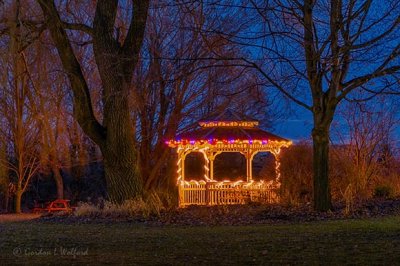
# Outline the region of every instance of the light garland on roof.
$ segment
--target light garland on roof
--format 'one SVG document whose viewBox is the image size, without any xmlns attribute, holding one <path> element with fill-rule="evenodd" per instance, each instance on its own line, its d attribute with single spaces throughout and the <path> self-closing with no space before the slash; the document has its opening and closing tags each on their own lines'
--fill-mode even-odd
<svg viewBox="0 0 400 266">
<path fill-rule="evenodd" d="M 202 121 L 204 122 L 199 122 L 200 126 L 208 128 L 209 127 L 253 127 L 258 126 L 259 123 L 256 121 L 208 121 L 206 122 Z"/>
<path fill-rule="evenodd" d="M 181 150 L 183 145 L 184 146 L 192 146 L 196 147 L 208 145 L 213 145 L 213 146 L 221 144 L 225 145 L 234 144 L 246 144 L 255 145 L 272 146 L 287 147 L 291 145 L 293 143 L 290 141 L 279 141 L 269 140 L 263 139 L 265 140 L 252 139 L 248 140 L 230 139 L 226 139 L 220 140 L 216 139 L 198 140 L 192 140 L 183 139 L 179 140 L 170 140 L 165 142 L 168 146 L 173 147 L 178 147 L 178 153 L 180 148 Z"/>
</svg>

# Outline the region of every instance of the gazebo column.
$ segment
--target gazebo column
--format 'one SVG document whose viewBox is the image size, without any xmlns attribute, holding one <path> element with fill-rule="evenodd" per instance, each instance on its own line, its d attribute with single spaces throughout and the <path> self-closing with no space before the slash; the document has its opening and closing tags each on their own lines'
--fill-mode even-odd
<svg viewBox="0 0 400 266">
<path fill-rule="evenodd" d="M 184 182 L 181 182 L 185 180 L 185 159 L 188 152 L 181 150 L 183 151 L 178 152 L 178 160 L 177 165 L 178 169 L 177 174 L 178 172 L 178 186 L 179 202 L 179 206 L 181 207 L 185 206 L 184 188 Z"/>
<path fill-rule="evenodd" d="M 209 160 L 209 177 L 212 181 L 214 178 L 214 158 L 210 157 Z"/>
<path fill-rule="evenodd" d="M 276 177 L 275 181 L 280 185 L 280 162 L 279 160 L 280 148 L 277 148 L 273 150 L 270 152 L 274 155 L 275 161 L 275 171 Z"/>
<path fill-rule="evenodd" d="M 177 162 L 178 172 L 177 170 L 179 180 L 177 181 L 184 181 L 185 179 L 185 162 L 186 156 L 192 151 L 185 150 L 187 151 L 180 151 L 178 154 L 178 164 Z"/>
<path fill-rule="evenodd" d="M 210 161 L 208 157 L 205 161 L 204 170 L 205 168 L 205 177 L 206 181 L 208 179 L 210 179 Z"/>
<path fill-rule="evenodd" d="M 183 182 L 185 179 L 185 161 L 186 155 L 184 152 L 181 157 L 181 178 Z"/>
<path fill-rule="evenodd" d="M 246 152 L 245 154 L 246 162 L 246 172 L 247 182 L 250 182 L 252 179 L 252 167 L 251 158 L 251 154 L 250 152 Z"/>
<path fill-rule="evenodd" d="M 202 149 L 200 149 L 199 152 L 201 152 L 203 154 L 204 158 L 204 177 L 207 182 L 209 178 L 210 180 L 210 158 L 209 154 L 206 150 Z"/>
<path fill-rule="evenodd" d="M 252 163 L 254 157 L 257 152 L 255 152 L 249 151 L 244 154 L 246 159 L 246 168 L 247 182 L 251 182 L 253 178 Z"/>
<path fill-rule="evenodd" d="M 250 180 L 254 179 L 253 178 L 253 168 L 252 170 L 253 163 L 253 159 L 257 152 L 252 152 L 250 155 Z"/>
<path fill-rule="evenodd" d="M 214 180 L 214 162 L 217 155 L 221 153 L 220 151 L 214 152 L 216 151 L 211 151 L 207 153 L 207 155 L 209 162 L 209 179 Z"/>
</svg>

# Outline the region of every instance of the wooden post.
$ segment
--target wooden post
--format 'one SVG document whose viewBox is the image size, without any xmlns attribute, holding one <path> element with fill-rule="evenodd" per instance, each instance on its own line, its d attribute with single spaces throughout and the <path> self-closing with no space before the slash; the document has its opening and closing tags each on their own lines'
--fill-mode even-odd
<svg viewBox="0 0 400 266">
<path fill-rule="evenodd" d="M 274 155 L 275 161 L 275 173 L 276 177 L 275 182 L 279 183 L 280 185 L 280 163 L 279 159 L 280 149 L 281 148 L 276 149 L 270 152 Z"/>
<path fill-rule="evenodd" d="M 209 173 L 209 177 L 212 181 L 214 178 L 214 158 L 210 157 L 209 160 L 210 162 L 209 167 L 210 175 Z"/>
<path fill-rule="evenodd" d="M 181 173 L 182 181 L 186 180 L 185 179 L 185 162 L 186 154 L 183 153 L 181 159 Z"/>
<path fill-rule="evenodd" d="M 183 207 L 185 202 L 184 201 L 184 190 L 183 186 L 185 185 L 182 184 L 178 184 L 178 191 L 179 203 L 179 207 Z"/>
<path fill-rule="evenodd" d="M 246 163 L 246 179 L 248 183 L 249 181 L 249 159 L 248 152 L 245 153 Z"/>
<path fill-rule="evenodd" d="M 254 156 L 258 153 L 256 150 L 255 152 L 251 152 L 249 156 L 250 156 L 249 164 L 249 168 L 250 170 L 249 172 L 250 182 L 253 178 L 252 163 Z"/>
<path fill-rule="evenodd" d="M 214 180 L 214 161 L 217 155 L 218 155 L 223 152 L 218 151 L 216 152 L 211 151 L 209 154 L 207 154 L 209 161 L 209 178 L 212 180 Z"/>
<path fill-rule="evenodd" d="M 252 156 L 253 155 L 249 154 L 249 183 L 252 179 Z"/>
<path fill-rule="evenodd" d="M 177 174 L 179 174 L 181 178 L 180 181 L 184 181 L 185 179 L 185 160 L 187 153 L 185 152 L 182 152 L 178 153 L 178 160 L 180 160 L 180 163 L 178 163 L 178 168 L 180 168 L 180 173 Z M 179 182 L 178 185 L 179 206 L 180 207 L 181 207 L 185 206 L 186 202 L 185 201 L 185 186 L 183 182 Z"/>
</svg>

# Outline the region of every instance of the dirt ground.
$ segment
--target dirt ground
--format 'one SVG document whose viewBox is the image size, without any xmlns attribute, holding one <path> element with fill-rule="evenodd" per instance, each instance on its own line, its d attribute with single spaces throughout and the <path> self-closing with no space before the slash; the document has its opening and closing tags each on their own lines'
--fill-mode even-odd
<svg viewBox="0 0 400 266">
<path fill-rule="evenodd" d="M 30 220 L 36 219 L 40 217 L 40 214 L 24 213 L 20 214 L 0 214 L 0 223 L 15 222 L 25 221 Z"/>
</svg>

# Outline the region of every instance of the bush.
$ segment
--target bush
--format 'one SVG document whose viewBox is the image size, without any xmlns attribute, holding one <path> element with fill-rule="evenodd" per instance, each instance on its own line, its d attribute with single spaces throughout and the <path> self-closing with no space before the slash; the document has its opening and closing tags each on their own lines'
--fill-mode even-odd
<svg viewBox="0 0 400 266">
<path fill-rule="evenodd" d="M 97 205 L 90 203 L 84 202 L 80 202 L 73 213 L 77 216 L 94 216 L 98 215 L 101 211 L 99 205 Z"/>
<path fill-rule="evenodd" d="M 74 213 L 76 216 L 97 217 L 105 218 L 106 217 L 116 218 L 143 217 L 148 217 L 153 215 L 158 216 L 160 215 L 161 211 L 166 210 L 160 198 L 157 193 L 148 193 L 145 198 L 141 198 L 129 200 L 125 201 L 123 204 L 118 204 L 108 201 L 101 201 L 97 204 L 83 202 L 79 203 Z"/>
<path fill-rule="evenodd" d="M 280 159 L 281 167 L 280 165 L 281 179 L 281 196 L 282 202 L 291 205 L 296 205 L 302 203 L 306 203 L 312 200 L 312 180 L 313 176 L 312 165 L 312 146 L 306 142 L 302 142 L 283 150 Z"/>
<path fill-rule="evenodd" d="M 375 187 L 374 193 L 374 197 L 385 198 L 391 198 L 393 196 L 394 192 L 392 187 L 387 185 L 382 185 Z"/>
</svg>

